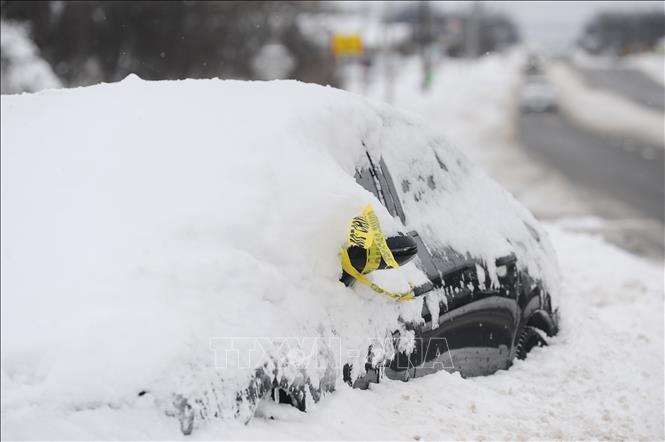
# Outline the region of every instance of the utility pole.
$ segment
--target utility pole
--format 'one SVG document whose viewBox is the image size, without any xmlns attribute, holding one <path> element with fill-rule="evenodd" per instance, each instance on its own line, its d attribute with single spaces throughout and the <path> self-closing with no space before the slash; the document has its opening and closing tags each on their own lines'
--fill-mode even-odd
<svg viewBox="0 0 665 442">
<path fill-rule="evenodd" d="M 465 50 L 467 58 L 477 58 L 480 54 L 480 36 L 482 16 L 482 6 L 480 1 L 473 1 L 469 17 L 465 29 L 465 41 L 466 45 Z"/>
<path fill-rule="evenodd" d="M 431 85 L 432 69 L 431 50 L 430 46 L 432 38 L 432 21 L 430 3 L 428 0 L 421 0 L 419 4 L 419 28 L 416 35 L 419 37 L 419 47 L 421 54 L 423 80 L 422 78 L 421 89 L 424 91 L 429 89 Z"/>
<path fill-rule="evenodd" d="M 392 103 L 394 99 L 394 75 L 392 63 L 392 52 L 389 27 L 390 29 L 390 21 L 392 10 L 392 2 L 389 0 L 383 2 L 383 58 L 385 81 L 385 102 Z"/>
</svg>

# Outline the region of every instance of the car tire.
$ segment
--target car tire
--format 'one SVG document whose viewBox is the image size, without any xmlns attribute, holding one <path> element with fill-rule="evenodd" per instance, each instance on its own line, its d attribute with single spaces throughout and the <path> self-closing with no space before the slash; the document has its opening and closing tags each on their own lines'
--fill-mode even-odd
<svg viewBox="0 0 665 442">
<path fill-rule="evenodd" d="M 547 346 L 547 342 L 543 337 L 541 331 L 535 327 L 526 325 L 524 328 L 517 342 L 516 351 L 516 357 L 522 360 L 526 358 L 528 353 L 536 346 L 540 347 Z"/>
</svg>

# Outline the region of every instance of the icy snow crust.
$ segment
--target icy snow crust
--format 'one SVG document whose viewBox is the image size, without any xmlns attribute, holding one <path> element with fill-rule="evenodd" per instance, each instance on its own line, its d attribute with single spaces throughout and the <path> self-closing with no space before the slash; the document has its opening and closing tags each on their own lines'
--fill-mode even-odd
<svg viewBox="0 0 665 442">
<path fill-rule="evenodd" d="M 445 245 L 483 260 L 496 282 L 494 259 L 514 252 L 531 275 L 542 279 L 556 301 L 558 273 L 549 240 L 528 211 L 418 118 L 346 92 L 292 81 L 260 82 L 201 80 L 146 82 L 133 75 L 120 83 L 2 98 L 2 414 L 38 403 L 47 409 L 64 410 L 130 406 L 141 399 L 136 394 L 146 390 L 160 408 L 168 410 L 174 394 L 201 398 L 214 386 L 222 404 L 221 414 L 251 416 L 253 409 L 234 410 L 235 391 L 246 387 L 251 371 L 243 369 L 216 370 L 213 338 L 266 337 L 336 337 L 341 344 L 335 372 L 339 379 L 343 362 L 354 363 L 354 375 L 359 375 L 368 345 L 404 328 L 403 322 L 419 321 L 423 299 L 399 304 L 360 285 L 347 289 L 340 282 L 339 248 L 345 243 L 349 221 L 371 202 L 387 235 L 416 229 L 434 245 Z M 407 218 L 405 226 L 354 180 L 355 170 L 368 164 L 364 145 L 376 162 L 383 156 L 398 189 Z M 385 271 L 381 283 L 397 291 L 425 277 L 412 263 L 399 270 Z M 277 344 L 268 350 L 287 378 L 303 375 L 288 371 L 290 354 Z M 323 353 L 321 367 L 305 372 L 314 383 L 329 372 L 331 357 Z M 539 243 L 526 224 L 537 231 Z"/>
</svg>

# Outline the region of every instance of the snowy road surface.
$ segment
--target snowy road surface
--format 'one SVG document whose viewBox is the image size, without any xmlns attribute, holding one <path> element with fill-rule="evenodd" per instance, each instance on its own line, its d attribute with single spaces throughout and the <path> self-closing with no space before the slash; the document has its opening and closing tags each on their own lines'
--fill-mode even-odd
<svg viewBox="0 0 665 442">
<path fill-rule="evenodd" d="M 533 113 L 520 116 L 519 132 L 522 143 L 548 164 L 581 185 L 590 187 L 597 191 L 616 198 L 633 207 L 644 216 L 663 221 L 665 217 L 665 196 L 664 149 L 633 138 L 596 133 L 572 123 L 564 115 L 553 113 Z M 595 201 L 588 201 L 592 206 Z"/>
<path fill-rule="evenodd" d="M 663 142 L 665 131 L 662 109 L 663 93 L 662 85 L 640 71 L 610 66 L 588 61 L 582 66 L 573 67 L 557 63 L 549 69 L 550 78 L 559 90 L 560 113 L 519 115 L 517 126 L 518 137 L 532 157 L 546 167 L 563 175 L 575 187 L 573 193 L 594 215 L 613 220 L 605 223 L 604 233 L 609 240 L 638 253 L 660 259 L 664 257 L 663 230 L 665 188 Z"/>
<path fill-rule="evenodd" d="M 637 70 L 621 68 L 600 68 L 578 67 L 577 69 L 583 76 L 586 82 L 591 86 L 595 88 L 602 88 L 611 90 L 641 105 L 662 111 L 665 110 L 665 90 L 662 84 L 657 83 L 642 72 Z"/>
</svg>

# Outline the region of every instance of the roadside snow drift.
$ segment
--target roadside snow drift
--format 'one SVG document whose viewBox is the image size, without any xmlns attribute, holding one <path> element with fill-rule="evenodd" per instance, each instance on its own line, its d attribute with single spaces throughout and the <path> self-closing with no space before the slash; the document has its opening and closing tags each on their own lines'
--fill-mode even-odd
<svg viewBox="0 0 665 442">
<path fill-rule="evenodd" d="M 221 415 L 231 414 L 232 393 L 247 385 L 248 370 L 216 370 L 211 338 L 224 337 L 337 337 L 342 344 L 340 360 L 362 368 L 367 345 L 399 329 L 404 321 L 419 321 L 423 300 L 398 304 L 361 286 L 346 288 L 340 282 L 339 251 L 346 239 L 349 221 L 371 202 L 387 235 L 414 229 L 429 234 L 432 240 L 485 260 L 492 275 L 495 259 L 513 252 L 531 275 L 542 279 L 556 300 L 558 275 L 547 238 L 528 211 L 417 118 L 339 90 L 294 82 L 248 82 L 209 80 L 147 83 L 132 75 L 120 83 L 2 98 L 2 421 L 32 407 L 57 412 L 134 407 L 151 397 L 158 409 L 166 408 L 173 394 L 200 397 L 214 384 L 223 392 Z M 355 169 L 368 162 L 365 149 L 376 159 L 384 157 L 397 184 L 408 178 L 413 185 L 402 193 L 407 225 L 392 217 L 371 194 L 354 182 Z M 411 263 L 385 279 L 398 291 L 423 276 Z M 428 183 L 415 177 L 434 177 Z"/>
<path fill-rule="evenodd" d="M 609 133 L 628 134 L 653 144 L 658 147 L 665 148 L 665 115 L 661 112 L 643 107 L 611 92 L 595 89 L 586 85 L 582 79 L 569 66 L 559 63 L 552 66 L 547 74 L 557 90 L 561 107 L 573 120 L 591 129 Z"/>
</svg>

